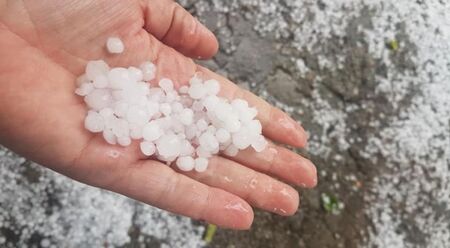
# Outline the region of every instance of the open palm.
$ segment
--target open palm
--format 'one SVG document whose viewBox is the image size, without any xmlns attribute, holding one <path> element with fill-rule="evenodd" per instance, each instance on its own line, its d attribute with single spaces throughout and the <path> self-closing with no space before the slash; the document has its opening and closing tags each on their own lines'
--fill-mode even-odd
<svg viewBox="0 0 450 248">
<path fill-rule="evenodd" d="M 265 136 L 279 142 L 300 147 L 306 145 L 306 136 L 302 128 L 282 112 L 250 93 L 240 89 L 226 79 L 196 64 L 191 58 L 209 58 L 217 51 L 217 42 L 213 34 L 201 25 L 181 7 L 169 0 L 128 0 L 70 1 L 48 0 L 34 1 L 0 0 L 0 142 L 15 151 L 56 171 L 82 182 L 113 191 L 166 210 L 230 228 L 243 229 L 250 227 L 254 215 L 250 205 L 283 215 L 291 215 L 297 210 L 299 198 L 297 191 L 273 177 L 298 185 L 313 187 L 316 183 L 316 171 L 311 162 L 282 147 L 272 144 L 260 154 L 250 149 L 242 151 L 234 158 L 212 157 L 207 171 L 202 173 L 178 171 L 160 162 L 146 159 L 140 154 L 137 142 L 126 148 L 108 145 L 100 136 L 89 133 L 82 127 L 86 111 L 83 100 L 74 94 L 76 77 L 81 74 L 88 60 L 103 59 L 113 66 L 137 65 L 146 60 L 152 60 L 157 66 L 157 77 L 169 77 L 179 84 L 186 82 L 195 72 L 205 79 L 216 78 L 221 84 L 221 96 L 229 98 L 243 98 L 258 109 Z M 122 55 L 109 55 L 105 49 L 105 42 L 109 36 L 118 36 L 124 41 L 126 49 Z"/>
</svg>

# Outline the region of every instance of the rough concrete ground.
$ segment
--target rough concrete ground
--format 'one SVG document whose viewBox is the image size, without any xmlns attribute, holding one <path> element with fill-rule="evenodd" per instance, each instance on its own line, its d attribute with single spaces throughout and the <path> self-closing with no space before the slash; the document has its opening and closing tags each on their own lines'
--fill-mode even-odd
<svg viewBox="0 0 450 248">
<path fill-rule="evenodd" d="M 212 61 L 203 62 L 206 66 L 223 74 L 289 112 L 304 125 L 311 135 L 308 151 L 299 151 L 312 159 L 319 168 L 319 185 L 315 190 L 302 191 L 301 210 L 289 219 L 257 211 L 252 229 L 246 233 L 219 229 L 209 247 L 450 247 L 450 241 L 450 85 L 450 4 L 443 1 L 387 1 L 238 0 L 228 1 L 179 1 L 212 29 L 220 39 L 221 51 Z M 201 247 L 204 225 L 150 208 L 115 195 L 72 182 L 21 159 L 6 151 L 0 158 L 0 246 L 47 246 L 90 247 L 104 245 L 131 247 Z"/>
</svg>

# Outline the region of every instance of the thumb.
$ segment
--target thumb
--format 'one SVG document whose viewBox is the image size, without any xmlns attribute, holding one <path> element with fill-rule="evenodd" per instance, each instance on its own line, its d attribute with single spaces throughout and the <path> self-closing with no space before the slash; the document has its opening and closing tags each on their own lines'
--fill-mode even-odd
<svg viewBox="0 0 450 248">
<path fill-rule="evenodd" d="M 195 18 L 191 14 L 178 4 L 171 0 L 144 0 L 142 1 L 145 19 L 145 24 L 144 28 L 151 34 L 165 44 L 177 50 L 186 56 L 198 59 L 205 59 L 214 56 L 218 49 L 218 43 L 214 34 L 210 31 Z"/>
</svg>

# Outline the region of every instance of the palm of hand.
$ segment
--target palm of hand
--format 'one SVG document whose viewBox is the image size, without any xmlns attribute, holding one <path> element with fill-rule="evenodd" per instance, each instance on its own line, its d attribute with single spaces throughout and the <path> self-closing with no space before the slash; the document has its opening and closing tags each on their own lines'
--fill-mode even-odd
<svg viewBox="0 0 450 248">
<path fill-rule="evenodd" d="M 136 144 L 125 148 L 106 144 L 101 137 L 89 133 L 82 128 L 86 110 L 82 100 L 74 94 L 76 76 L 82 74 L 87 60 L 104 59 L 111 65 L 135 65 L 145 60 L 152 60 L 158 65 L 157 77 L 170 77 L 176 82 L 186 82 L 195 72 L 206 78 L 217 78 L 221 83 L 221 94 L 227 98 L 242 97 L 258 108 L 265 135 L 272 139 L 293 145 L 302 146 L 306 142 L 303 130 L 282 113 L 248 92 L 240 90 L 229 81 L 197 65 L 190 59 L 182 55 L 194 57 L 209 57 L 216 51 L 217 45 L 213 36 L 202 27 L 180 7 L 167 0 L 151 1 L 105 1 L 88 2 L 62 1 L 15 1 L 0 3 L 0 82 L 2 86 L 0 94 L 0 141 L 8 147 L 52 169 L 82 182 L 114 191 L 167 210 L 227 227 L 248 228 L 253 218 L 253 212 L 248 204 L 284 215 L 294 214 L 298 205 L 298 194 L 293 188 L 263 173 L 275 176 L 289 182 L 312 187 L 316 184 L 315 168 L 309 161 L 281 147 L 274 145 L 259 154 L 247 149 L 231 159 L 220 157 L 213 158 L 206 173 L 180 173 L 157 161 L 143 160 Z M 118 56 L 108 55 L 104 47 L 107 38 L 114 35 L 121 37 L 126 47 L 125 53 Z"/>
</svg>

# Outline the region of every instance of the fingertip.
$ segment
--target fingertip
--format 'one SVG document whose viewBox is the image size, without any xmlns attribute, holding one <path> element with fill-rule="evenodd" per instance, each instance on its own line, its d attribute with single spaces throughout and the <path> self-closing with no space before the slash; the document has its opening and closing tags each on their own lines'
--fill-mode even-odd
<svg viewBox="0 0 450 248">
<path fill-rule="evenodd" d="M 213 32 L 208 29 L 207 27 L 200 23 L 201 27 L 201 33 L 200 37 L 203 37 L 204 41 L 200 42 L 201 46 L 201 48 L 193 50 L 193 51 L 197 53 L 193 55 L 196 59 L 203 60 L 209 59 L 215 55 L 218 51 L 219 47 L 219 44 L 217 39 Z"/>
<path fill-rule="evenodd" d="M 310 160 L 303 158 L 301 158 L 298 162 L 298 163 L 301 168 L 300 172 L 302 173 L 298 176 L 298 181 L 297 185 L 298 185 L 304 188 L 314 188 L 317 184 L 317 170 L 315 166 Z"/>
<path fill-rule="evenodd" d="M 246 230 L 250 228 L 252 224 L 254 216 L 253 209 L 247 202 L 240 198 L 234 195 L 224 191 L 217 189 L 214 190 L 221 191 L 217 194 L 213 195 L 212 194 L 209 209 L 210 209 L 209 213 L 206 213 L 206 220 L 211 223 L 221 227 L 222 228 L 228 228 L 238 230 Z"/>
</svg>

